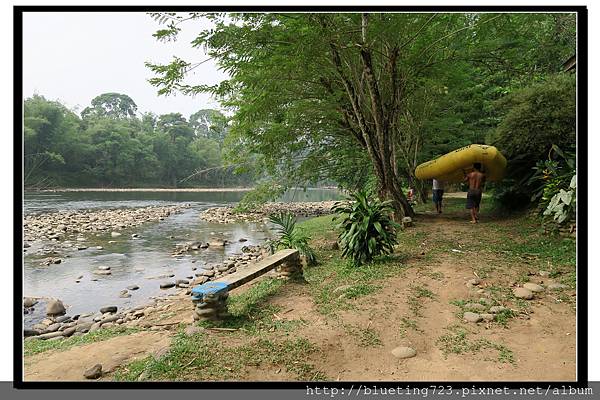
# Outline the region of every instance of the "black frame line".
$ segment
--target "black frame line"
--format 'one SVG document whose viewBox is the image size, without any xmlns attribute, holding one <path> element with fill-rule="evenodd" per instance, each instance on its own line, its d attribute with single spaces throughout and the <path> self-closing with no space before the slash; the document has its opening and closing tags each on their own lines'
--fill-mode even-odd
<svg viewBox="0 0 600 400">
<path fill-rule="evenodd" d="M 529 388 L 539 386 L 561 388 L 565 385 L 582 388 L 588 386 L 588 240 L 587 201 L 588 127 L 587 123 L 588 113 L 588 11 L 586 6 L 368 6 L 157 6 L 18 6 L 13 6 L 13 58 L 14 78 L 13 84 L 14 126 L 14 167 L 13 178 L 14 202 L 13 225 L 14 271 L 13 348 L 13 387 L 20 389 L 266 389 L 305 389 L 309 387 L 348 388 L 352 385 L 374 386 L 391 388 L 399 386 L 417 388 L 450 386 L 454 389 L 463 388 Z M 59 381 L 55 382 L 23 381 L 23 353 L 22 308 L 23 284 L 22 273 L 23 255 L 22 251 L 23 195 L 23 151 L 22 134 L 23 108 L 22 72 L 23 58 L 23 14 L 29 12 L 155 12 L 159 11 L 244 12 L 349 12 L 475 12 L 536 12 L 541 13 L 570 12 L 577 13 L 577 159 L 578 166 L 583 166 L 578 172 L 577 241 L 577 348 L 577 381 L 442 381 L 398 381 L 290 382 L 87 382 Z"/>
</svg>

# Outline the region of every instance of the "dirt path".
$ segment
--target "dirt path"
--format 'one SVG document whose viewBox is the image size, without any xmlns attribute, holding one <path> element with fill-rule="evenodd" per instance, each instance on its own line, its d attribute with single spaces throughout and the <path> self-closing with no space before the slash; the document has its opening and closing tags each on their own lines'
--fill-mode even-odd
<svg viewBox="0 0 600 400">
<path fill-rule="evenodd" d="M 525 275 L 533 283 L 548 284 L 549 278 L 537 275 L 540 266 L 525 258 L 505 257 L 494 247 L 503 241 L 521 241 L 527 239 L 516 235 L 520 221 L 483 216 L 480 224 L 470 225 L 462 210 L 440 215 L 429 213 L 419 215 L 414 227 L 402 234 L 415 241 L 416 247 L 398 249 L 398 253 L 406 253 L 406 269 L 399 275 L 377 281 L 378 289 L 371 294 L 347 300 L 351 307 L 331 315 L 319 314 L 309 285 L 290 281 L 264 304 L 279 307 L 277 319 L 305 321 L 302 326 L 289 333 L 290 337 L 304 337 L 320 349 L 309 358 L 312 364 L 330 380 L 359 381 L 563 381 L 576 379 L 576 316 L 572 302 L 559 300 L 557 293 L 541 292 L 532 300 L 518 302 L 511 294 L 516 281 Z M 59 352 L 45 353 L 26 359 L 26 380 L 80 380 L 84 370 L 99 362 L 108 370 L 159 350 L 167 346 L 173 332 L 142 332 Z M 461 318 L 460 302 L 477 302 L 483 298 L 513 309 L 514 315 L 504 326 L 496 322 L 470 323 Z M 248 367 L 239 375 L 238 380 L 270 380 L 295 379 L 276 365 L 263 365 L 258 374 L 256 367 Z M 171 307 L 153 323 L 191 322 L 191 307 L 181 299 L 174 299 Z M 225 346 L 236 346 L 253 339 L 242 334 L 213 333 Z M 417 351 L 416 357 L 399 360 L 390 352 L 398 346 L 410 346 Z M 281 339 L 281 332 L 264 332 L 265 337 L 275 340 Z M 476 277 L 482 278 L 477 286 L 469 286 L 467 281 Z M 562 291 L 563 296 L 574 298 L 575 290 Z"/>
<path fill-rule="evenodd" d="M 24 381 L 74 381 L 85 380 L 83 372 L 96 364 L 101 364 L 103 371 L 112 372 L 116 367 L 154 353 L 159 353 L 168 348 L 171 341 L 171 334 L 167 332 L 156 332 L 146 331 L 124 336 L 115 337 L 107 340 L 76 347 L 63 351 L 50 351 L 26 358 Z"/>
</svg>

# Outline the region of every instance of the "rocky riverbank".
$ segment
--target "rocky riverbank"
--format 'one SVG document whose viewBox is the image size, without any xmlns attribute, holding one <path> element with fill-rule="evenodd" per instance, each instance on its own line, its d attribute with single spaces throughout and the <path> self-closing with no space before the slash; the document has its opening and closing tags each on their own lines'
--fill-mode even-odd
<svg viewBox="0 0 600 400">
<path fill-rule="evenodd" d="M 160 221 L 173 214 L 181 212 L 190 205 L 174 205 L 172 206 L 152 206 L 139 208 L 67 211 L 26 215 L 23 220 L 24 240 L 24 248 L 29 247 L 28 242 L 39 240 L 61 241 L 71 239 L 76 239 L 86 234 L 111 231 L 114 237 L 119 236 L 119 230 L 134 227 L 150 221 Z"/>
<path fill-rule="evenodd" d="M 120 311 L 115 305 L 107 305 L 95 313 L 68 316 L 66 306 L 58 299 L 39 299 L 27 297 L 23 300 L 24 313 L 32 312 L 35 307 L 43 306 L 45 300 L 46 318 L 23 332 L 28 341 L 32 339 L 47 340 L 59 340 L 72 336 L 80 336 L 105 328 L 116 326 L 149 328 L 154 329 L 167 329 L 170 325 L 157 322 L 170 306 L 167 301 L 174 296 L 180 296 L 185 301 L 185 296 L 189 295 L 192 287 L 222 277 L 261 259 L 268 254 L 267 250 L 260 246 L 243 246 L 241 254 L 235 254 L 220 263 L 210 264 L 195 263 L 186 277 L 177 279 L 173 276 L 161 276 L 155 277 L 159 282 L 155 283 L 162 289 L 176 289 L 165 296 L 154 297 L 149 304 Z M 119 296 L 127 296 L 130 292 L 138 289 L 138 285 L 131 285 L 122 290 Z M 177 247 L 176 253 L 181 254 L 181 249 L 191 249 L 190 244 Z M 190 299 L 189 308 L 190 317 L 193 309 Z"/>
<path fill-rule="evenodd" d="M 312 217 L 330 214 L 332 208 L 336 201 L 322 201 L 320 202 L 300 202 L 294 203 L 272 202 L 261 205 L 252 211 L 244 212 L 235 212 L 233 207 L 216 207 L 207 209 L 201 213 L 200 217 L 206 221 L 214 223 L 228 223 L 239 222 L 260 221 L 268 217 L 272 214 L 282 212 L 288 212 L 300 217 Z"/>
</svg>

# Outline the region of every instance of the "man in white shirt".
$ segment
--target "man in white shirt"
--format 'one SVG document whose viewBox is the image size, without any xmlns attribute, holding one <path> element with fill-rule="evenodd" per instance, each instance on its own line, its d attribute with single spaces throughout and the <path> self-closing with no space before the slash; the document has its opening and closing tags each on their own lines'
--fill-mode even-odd
<svg viewBox="0 0 600 400">
<path fill-rule="evenodd" d="M 444 190 L 444 185 L 443 181 L 438 181 L 437 179 L 433 179 L 433 186 L 432 195 L 433 193 L 432 199 L 438 213 L 442 213 L 442 202 Z"/>
</svg>

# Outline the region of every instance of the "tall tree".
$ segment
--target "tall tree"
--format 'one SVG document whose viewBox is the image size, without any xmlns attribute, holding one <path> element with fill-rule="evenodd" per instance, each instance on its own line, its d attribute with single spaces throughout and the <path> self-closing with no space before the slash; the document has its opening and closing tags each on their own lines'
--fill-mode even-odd
<svg viewBox="0 0 600 400">
<path fill-rule="evenodd" d="M 137 106 L 133 100 L 128 96 L 124 94 L 114 93 L 104 93 L 92 99 L 91 106 L 84 109 L 81 114 L 83 118 L 104 117 L 109 117 L 118 119 L 122 118 L 135 117 Z"/>
</svg>

